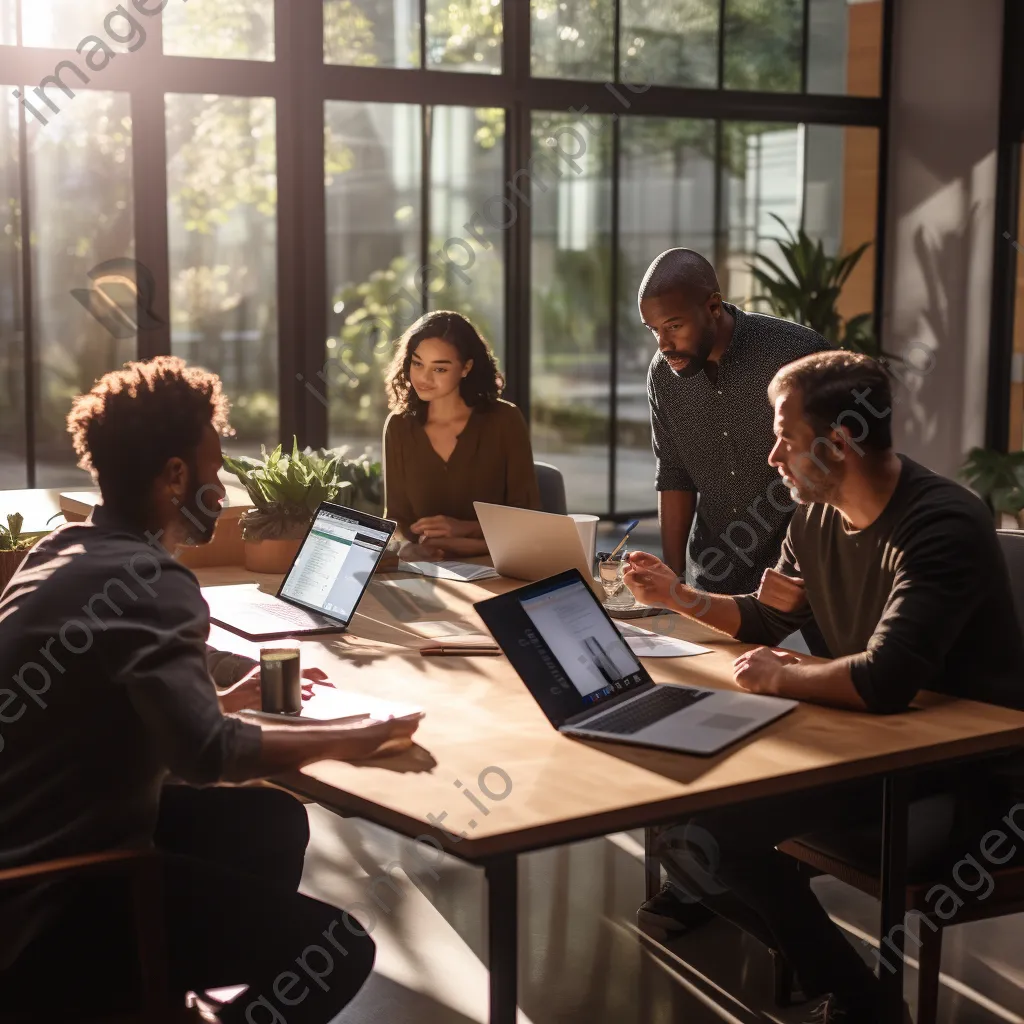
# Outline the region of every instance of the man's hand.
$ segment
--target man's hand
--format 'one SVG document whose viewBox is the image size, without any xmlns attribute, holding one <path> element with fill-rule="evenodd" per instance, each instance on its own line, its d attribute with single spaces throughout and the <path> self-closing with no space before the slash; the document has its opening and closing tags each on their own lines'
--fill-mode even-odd
<svg viewBox="0 0 1024 1024">
<path fill-rule="evenodd" d="M 244 710 L 257 710 L 261 708 L 260 670 L 258 665 L 230 688 L 219 693 L 220 708 L 225 715 Z M 304 701 L 313 695 L 313 684 L 327 680 L 327 674 L 315 666 L 302 670 L 302 695 Z"/>
<path fill-rule="evenodd" d="M 789 613 L 799 610 L 807 605 L 807 598 L 804 581 L 795 577 L 790 577 L 769 568 L 764 571 L 756 597 L 762 603 L 780 612 Z"/>
<path fill-rule="evenodd" d="M 743 689 L 753 693 L 777 696 L 783 695 L 783 688 L 786 666 L 799 664 L 801 659 L 793 653 L 764 647 L 759 647 L 743 654 L 734 661 L 734 681 Z"/>
<path fill-rule="evenodd" d="M 626 586 L 639 603 L 651 605 L 671 606 L 674 588 L 680 579 L 672 569 L 655 556 L 644 552 L 631 552 L 626 557 L 623 578 Z"/>
<path fill-rule="evenodd" d="M 442 538 L 464 538 L 478 535 L 478 524 L 472 521 L 465 521 L 442 515 L 420 518 L 410 525 L 410 530 L 422 542 Z"/>
<path fill-rule="evenodd" d="M 341 742 L 346 746 L 352 748 L 342 755 L 344 759 L 355 760 L 374 758 L 402 753 L 412 747 L 412 738 L 423 716 L 419 713 L 409 716 L 382 721 L 373 719 L 367 719 L 352 723 L 350 728 L 352 734 Z"/>
</svg>

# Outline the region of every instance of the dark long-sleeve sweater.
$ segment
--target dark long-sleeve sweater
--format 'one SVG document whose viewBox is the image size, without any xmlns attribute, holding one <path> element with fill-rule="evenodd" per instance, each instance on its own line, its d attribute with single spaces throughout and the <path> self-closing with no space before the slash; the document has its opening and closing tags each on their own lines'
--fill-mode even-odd
<svg viewBox="0 0 1024 1024">
<path fill-rule="evenodd" d="M 772 645 L 814 618 L 828 649 L 812 651 L 829 657 L 849 657 L 852 681 L 868 708 L 881 714 L 903 711 L 921 688 L 1014 708 L 1024 708 L 1024 649 L 1007 570 L 988 510 L 978 498 L 964 488 L 902 456 L 903 469 L 895 491 L 879 518 L 862 530 L 849 529 L 837 508 L 823 504 L 801 505 L 792 516 L 777 568 L 780 573 L 804 579 L 808 602 L 799 612 L 784 615 L 749 596 L 738 599 L 742 625 L 737 635 L 742 641 Z"/>
<path fill-rule="evenodd" d="M 193 573 L 100 506 L 89 523 L 63 526 L 32 549 L 0 600 L 0 869 L 99 850 L 148 844 L 155 828 L 161 786 L 169 773 L 197 785 L 251 777 L 262 744 L 258 727 L 221 713 L 211 670 L 223 681 L 245 669 L 231 655 L 208 661 L 209 612 Z M 38 900 L 0 893 L 0 969 L 40 920 Z"/>
</svg>

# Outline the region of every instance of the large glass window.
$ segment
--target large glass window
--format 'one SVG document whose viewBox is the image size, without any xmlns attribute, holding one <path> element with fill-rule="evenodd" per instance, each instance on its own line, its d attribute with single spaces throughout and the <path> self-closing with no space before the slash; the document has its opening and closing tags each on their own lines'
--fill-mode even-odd
<svg viewBox="0 0 1024 1024">
<path fill-rule="evenodd" d="M 531 50 L 532 72 L 535 76 L 612 82 L 614 76 L 614 14 L 611 0 L 531 0 L 532 46 Z"/>
<path fill-rule="evenodd" d="M 611 117 L 589 118 L 590 131 L 583 122 L 557 114 L 534 113 L 533 138 L 531 273 L 531 424 L 535 458 L 556 464 L 563 472 L 570 511 L 606 510 L 608 505 L 608 457 L 610 405 L 611 297 Z M 559 153 L 579 154 L 569 163 L 559 157 Z"/>
<path fill-rule="evenodd" d="M 27 486 L 26 458 L 24 354 L 24 320 L 22 313 L 21 230 L 17 103 L 8 92 L 0 98 L 0 489 Z"/>
<path fill-rule="evenodd" d="M 172 342 L 172 353 L 219 374 L 232 402 L 231 422 L 236 432 L 235 444 L 254 445 L 276 442 L 278 434 L 277 349 L 275 102 L 271 99 L 204 96 L 174 94 L 166 97 Z"/>
<path fill-rule="evenodd" d="M 246 59 L 272 61 L 275 53 L 274 22 L 274 0 L 191 0 L 186 4 L 171 2 L 163 10 L 163 47 L 165 53 L 194 57 Z"/>
<path fill-rule="evenodd" d="M 344 444 L 377 452 L 387 411 L 384 378 L 397 338 L 424 311 L 450 307 L 470 317 L 494 347 L 507 380 L 506 395 L 528 413 L 536 454 L 562 468 L 573 509 L 625 516 L 655 507 L 645 378 L 654 343 L 639 322 L 635 293 L 646 266 L 665 248 L 690 245 L 713 260 L 728 300 L 779 313 L 778 292 L 752 269 L 784 264 L 787 244 L 821 245 L 826 261 L 870 243 L 842 287 L 828 335 L 871 351 L 877 260 L 875 243 L 884 0 L 528 0 L 158 0 L 0 0 L 0 341 L 0 478 L 81 485 L 63 426 L 71 396 L 126 359 L 170 351 L 220 374 L 232 403 L 233 451 L 256 454 L 261 443 Z M 152 274 L 159 321 L 136 325 L 136 274 Z M 278 230 L 278 178 L 297 199 Z M 720 119 L 731 108 L 758 112 L 759 123 Z M 307 51 L 322 11 L 323 54 Z M 162 52 L 124 59 L 123 52 L 161 44 Z M 323 114 L 323 208 L 320 197 L 320 118 Z M 47 47 L 70 51 L 59 67 Z"/>
<path fill-rule="evenodd" d="M 621 131 L 618 339 L 616 386 L 617 423 L 615 452 L 616 508 L 622 510 L 653 509 L 654 460 L 650 436 L 650 413 L 646 386 L 647 370 L 657 347 L 654 337 L 640 322 L 637 300 L 639 286 L 650 263 L 664 250 L 679 246 L 695 249 L 714 261 L 715 241 L 714 217 L 716 178 L 714 122 L 677 119 L 636 117 L 623 120 Z"/>
<path fill-rule="evenodd" d="M 329 314 L 324 393 L 329 395 L 329 427 L 331 444 L 378 445 L 387 408 L 383 382 L 392 343 L 422 312 L 421 274 L 421 108 L 414 105 L 333 101 L 326 104 L 327 257 Z"/>
<path fill-rule="evenodd" d="M 90 388 L 97 377 L 136 355 L 133 295 L 118 280 L 120 262 L 134 257 L 134 224 L 132 204 L 132 129 L 128 96 L 120 93 L 85 91 L 47 126 L 30 125 L 28 178 L 32 232 L 33 318 L 37 387 L 35 418 L 38 487 L 53 487 L 73 481 L 88 485 L 88 477 L 74 468 L 76 460 L 64 423 L 73 397 Z"/>
<path fill-rule="evenodd" d="M 112 38 L 116 35 L 130 38 L 132 31 L 127 19 L 113 13 L 115 5 L 108 0 L 21 0 L 22 43 L 26 46 L 66 49 L 74 49 L 88 36 L 107 34 Z M 122 48 L 115 41 L 114 48 Z"/>
<path fill-rule="evenodd" d="M 420 66 L 420 29 L 418 0 L 324 0 L 324 58 L 326 63 L 391 68 L 412 68 Z"/>
<path fill-rule="evenodd" d="M 511 217 L 502 202 L 504 173 L 503 168 L 504 112 L 500 109 L 476 109 L 464 107 L 434 107 L 429 111 L 430 177 L 430 243 L 428 261 L 434 272 L 428 275 L 427 309 L 452 309 L 469 317 L 501 358 L 505 350 L 504 227 Z M 451 259 L 437 255 L 447 251 Z"/>
</svg>

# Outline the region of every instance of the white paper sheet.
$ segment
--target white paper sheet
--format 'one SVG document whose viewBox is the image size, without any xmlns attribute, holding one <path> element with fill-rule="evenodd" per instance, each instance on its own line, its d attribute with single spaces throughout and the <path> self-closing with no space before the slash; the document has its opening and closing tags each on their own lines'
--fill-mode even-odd
<svg viewBox="0 0 1024 1024">
<path fill-rule="evenodd" d="M 465 582 L 495 578 L 499 575 L 496 570 L 488 566 L 454 561 L 416 561 L 412 562 L 400 561 L 399 566 L 399 571 L 414 572 L 424 576 L 446 580 Z"/>
<path fill-rule="evenodd" d="M 639 657 L 686 657 L 710 653 L 710 649 L 684 640 L 643 629 L 628 622 L 616 621 L 615 624 L 631 649 Z"/>
</svg>

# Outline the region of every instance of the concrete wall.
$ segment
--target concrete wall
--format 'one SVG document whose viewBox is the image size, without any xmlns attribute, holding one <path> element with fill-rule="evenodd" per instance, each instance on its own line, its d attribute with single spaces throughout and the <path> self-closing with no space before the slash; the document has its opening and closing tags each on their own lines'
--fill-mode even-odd
<svg viewBox="0 0 1024 1024">
<path fill-rule="evenodd" d="M 1013 227 L 993 224 L 1001 64 L 1002 0 L 896 0 L 889 171 L 885 345 L 888 351 L 903 354 L 912 364 L 895 411 L 898 448 L 937 471 L 952 476 L 970 445 L 983 443 L 989 335 L 993 234 Z"/>
</svg>

